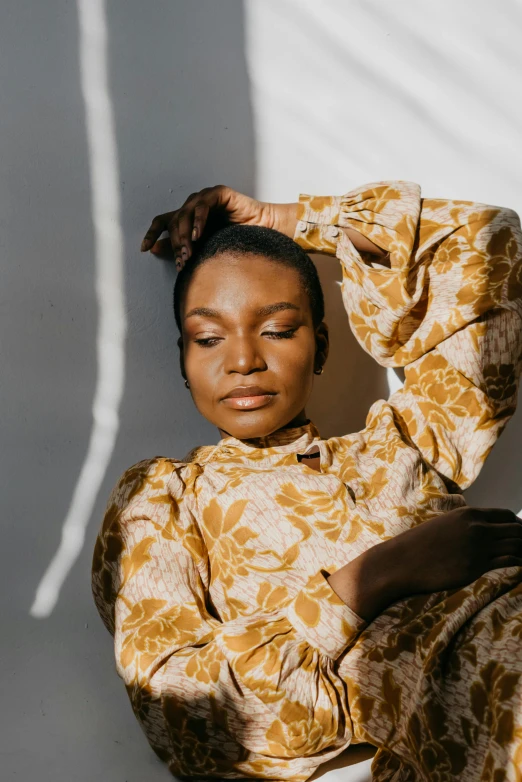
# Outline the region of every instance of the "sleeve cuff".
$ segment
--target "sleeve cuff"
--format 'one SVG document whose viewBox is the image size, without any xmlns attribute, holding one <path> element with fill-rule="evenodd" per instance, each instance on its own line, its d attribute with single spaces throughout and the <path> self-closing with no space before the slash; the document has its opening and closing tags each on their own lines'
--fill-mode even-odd
<svg viewBox="0 0 522 782">
<path fill-rule="evenodd" d="M 294 236 L 294 241 L 305 250 L 309 252 L 319 252 L 332 254 L 336 253 L 338 238 L 340 234 L 339 223 L 341 200 L 341 196 L 312 196 L 305 194 L 300 194 L 297 215 L 298 219 Z"/>
<path fill-rule="evenodd" d="M 390 180 L 365 184 L 350 191 L 341 197 L 339 226 L 354 229 L 383 249 L 390 253 L 391 267 L 395 270 L 408 271 L 420 216 L 421 204 L 421 188 L 417 183 L 405 180 Z"/>
<path fill-rule="evenodd" d="M 332 659 L 336 660 L 348 646 L 353 643 L 362 630 L 367 626 L 367 622 L 360 617 L 345 604 L 331 587 L 327 580 L 328 575 L 324 569 L 310 577 L 307 583 L 295 596 L 285 609 L 288 619 L 298 632 L 305 638 L 308 643 Z"/>
<path fill-rule="evenodd" d="M 306 251 L 336 254 L 341 228 L 352 228 L 390 254 L 392 269 L 408 271 L 421 209 L 421 188 L 417 183 L 405 180 L 390 180 L 364 184 L 341 196 L 312 196 L 304 193 L 299 196 L 298 217 L 294 239 Z"/>
</svg>

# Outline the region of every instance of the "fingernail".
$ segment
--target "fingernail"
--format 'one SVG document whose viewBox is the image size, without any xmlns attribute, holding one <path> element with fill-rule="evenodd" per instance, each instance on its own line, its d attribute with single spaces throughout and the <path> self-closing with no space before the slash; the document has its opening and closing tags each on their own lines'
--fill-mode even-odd
<svg viewBox="0 0 522 782">
<path fill-rule="evenodd" d="M 188 256 L 188 251 L 186 247 L 184 246 L 183 245 L 181 252 L 181 257 L 183 260 L 187 260 Z"/>
<path fill-rule="evenodd" d="M 147 250 L 148 248 L 149 243 L 148 240 L 144 239 L 141 244 L 141 251 L 143 252 Z"/>
<path fill-rule="evenodd" d="M 197 239 L 198 231 L 197 227 L 194 227 L 192 233 L 192 239 L 195 240 Z"/>
</svg>

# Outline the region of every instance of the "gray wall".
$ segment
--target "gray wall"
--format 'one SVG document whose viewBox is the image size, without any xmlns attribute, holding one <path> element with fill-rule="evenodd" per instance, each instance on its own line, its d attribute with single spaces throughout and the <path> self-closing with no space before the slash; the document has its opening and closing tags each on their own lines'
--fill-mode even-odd
<svg viewBox="0 0 522 782">
<path fill-rule="evenodd" d="M 174 269 L 138 251 L 142 236 L 153 214 L 175 207 L 194 189 L 221 182 L 254 194 L 254 140 L 245 60 L 242 4 L 240 0 L 186 2 L 169 0 L 147 4 L 134 0 L 108 2 L 109 76 L 119 157 L 128 327 L 126 383 L 116 447 L 93 512 L 82 553 L 65 582 L 56 608 L 48 618 L 37 619 L 28 615 L 37 586 L 60 541 L 60 531 L 87 450 L 96 377 L 96 301 L 88 151 L 78 58 L 78 18 L 75 3 L 59 0 L 43 3 L 5 0 L 0 27 L 1 100 L 0 113 L 0 197 L 2 285 L 0 292 L 1 493 L 3 540 L 1 657 L 2 661 L 1 779 L 135 782 L 169 777 L 164 767 L 148 747 L 115 672 L 111 639 L 93 608 L 89 574 L 94 540 L 109 492 L 122 471 L 139 459 L 160 454 L 182 457 L 194 444 L 218 441 L 217 431 L 197 414 L 179 373 L 171 299 Z"/>
</svg>

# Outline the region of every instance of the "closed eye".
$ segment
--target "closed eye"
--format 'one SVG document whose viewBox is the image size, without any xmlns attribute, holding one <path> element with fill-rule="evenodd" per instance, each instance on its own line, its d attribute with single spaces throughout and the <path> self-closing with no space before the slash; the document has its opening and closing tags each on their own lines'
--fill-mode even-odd
<svg viewBox="0 0 522 782">
<path fill-rule="evenodd" d="M 292 329 L 287 331 L 277 332 L 263 332 L 263 334 L 268 336 L 272 339 L 289 339 L 293 337 L 297 329 Z M 202 338 L 193 340 L 203 347 L 211 347 L 217 343 L 221 338 L 216 337 L 212 338 Z"/>
<path fill-rule="evenodd" d="M 280 332 L 264 332 L 264 334 L 269 335 L 274 338 L 279 339 L 288 339 L 293 337 L 296 331 L 296 329 L 289 330 Z"/>
</svg>

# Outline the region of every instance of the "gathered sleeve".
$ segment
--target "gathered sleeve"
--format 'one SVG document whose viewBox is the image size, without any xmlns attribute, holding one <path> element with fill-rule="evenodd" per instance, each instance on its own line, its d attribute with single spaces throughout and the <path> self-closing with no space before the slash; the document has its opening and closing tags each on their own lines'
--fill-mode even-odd
<svg viewBox="0 0 522 782">
<path fill-rule="evenodd" d="M 341 196 L 316 197 L 301 194 L 295 239 L 306 251 L 336 254 L 343 266 L 342 296 L 352 330 L 360 345 L 384 367 L 404 367 L 405 385 L 386 401 L 403 436 L 414 443 L 428 463 L 462 490 L 470 486 L 515 409 L 522 357 L 522 236 L 519 215 L 511 209 L 463 200 L 421 199 L 420 185 L 402 179 L 365 184 Z M 389 265 L 382 263 L 379 256 L 357 251 L 344 229 L 355 229 L 389 254 Z M 385 406 L 375 404 L 370 411 L 366 427 L 371 427 Z"/>
<path fill-rule="evenodd" d="M 209 599 L 209 562 L 204 540 L 194 516 L 194 477 L 199 465 L 159 458 L 139 463 L 127 471 L 113 490 L 95 548 L 92 570 L 92 588 L 98 611 L 114 639 L 117 671 L 125 683 L 134 710 L 154 749 L 176 775 L 307 779 L 319 764 L 340 753 L 351 742 L 352 730 L 345 689 L 336 672 L 336 658 L 355 641 L 365 623 L 344 604 L 328 584 L 327 573 L 315 573 L 288 601 L 268 600 L 263 611 L 253 607 L 250 614 L 222 622 Z M 231 527 L 241 509 L 235 501 L 227 511 L 226 523 Z"/>
</svg>

